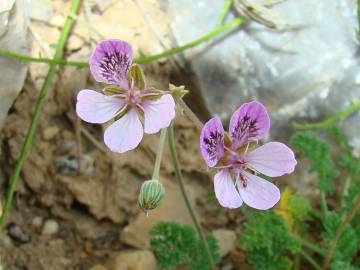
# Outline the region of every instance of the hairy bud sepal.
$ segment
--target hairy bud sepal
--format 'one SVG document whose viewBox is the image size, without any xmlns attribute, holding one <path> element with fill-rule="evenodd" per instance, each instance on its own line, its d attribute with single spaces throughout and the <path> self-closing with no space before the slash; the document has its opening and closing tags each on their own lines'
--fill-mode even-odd
<svg viewBox="0 0 360 270">
<path fill-rule="evenodd" d="M 145 211 L 147 211 L 152 210 L 158 207 L 165 194 L 165 190 L 162 184 L 157 180 L 152 179 L 154 180 L 148 180 L 143 183 L 140 189 L 140 193 L 138 199 L 138 203 L 141 209 Z"/>
</svg>

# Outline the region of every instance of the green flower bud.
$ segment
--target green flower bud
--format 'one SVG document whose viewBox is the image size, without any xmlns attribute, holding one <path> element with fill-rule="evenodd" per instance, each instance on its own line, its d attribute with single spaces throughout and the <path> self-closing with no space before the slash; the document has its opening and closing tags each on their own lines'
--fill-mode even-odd
<svg viewBox="0 0 360 270">
<path fill-rule="evenodd" d="M 141 187 L 140 192 L 138 199 L 138 203 L 141 208 L 145 211 L 151 210 L 157 208 L 165 194 L 165 190 L 162 184 L 157 180 L 148 180 L 143 183 Z"/>
</svg>

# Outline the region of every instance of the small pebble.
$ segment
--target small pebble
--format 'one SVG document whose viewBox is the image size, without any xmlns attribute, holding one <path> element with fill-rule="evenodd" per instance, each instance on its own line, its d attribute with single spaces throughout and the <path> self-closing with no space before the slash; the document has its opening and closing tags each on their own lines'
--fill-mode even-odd
<svg viewBox="0 0 360 270">
<path fill-rule="evenodd" d="M 43 224 L 43 218 L 41 216 L 37 216 L 33 218 L 31 222 L 31 225 L 35 228 L 40 228 Z"/>
<path fill-rule="evenodd" d="M 59 224 L 56 220 L 50 219 L 48 220 L 46 220 L 43 227 L 42 232 L 43 235 L 52 235 L 56 234 L 59 230 Z"/>
<path fill-rule="evenodd" d="M 44 140 L 51 140 L 58 134 L 59 134 L 60 129 L 56 126 L 50 126 L 52 127 L 45 128 L 42 133 L 42 138 L 43 136 Z"/>
<path fill-rule="evenodd" d="M 10 223 L 7 227 L 8 235 L 15 241 L 22 244 L 27 243 L 30 241 L 30 236 L 25 233 L 18 225 L 14 223 Z"/>
</svg>

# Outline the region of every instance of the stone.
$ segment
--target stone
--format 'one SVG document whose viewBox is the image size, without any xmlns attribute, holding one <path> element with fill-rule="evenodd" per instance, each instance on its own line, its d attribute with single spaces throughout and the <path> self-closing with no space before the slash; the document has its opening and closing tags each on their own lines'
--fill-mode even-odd
<svg viewBox="0 0 360 270">
<path fill-rule="evenodd" d="M 10 50 L 16 52 L 16 53 L 27 54 L 27 41 L 28 17 L 28 7 L 29 5 L 28 1 L 21 0 L 19 1 L 5 1 L 3 6 L 2 4 L 0 8 L 0 48 L 3 50 Z M 18 94 L 22 89 L 27 73 L 27 64 L 23 62 L 14 59 L 0 56 L 0 68 L 1 72 L 0 81 L 0 130 L 2 126 L 9 110 Z"/>
<path fill-rule="evenodd" d="M 217 229 L 212 232 L 214 236 L 218 242 L 219 248 L 219 253 L 220 257 L 224 257 L 230 253 L 235 243 L 236 239 L 236 235 L 234 231 L 225 229 Z"/>
<path fill-rule="evenodd" d="M 42 232 L 43 235 L 52 235 L 56 234 L 59 230 L 59 224 L 56 220 L 50 219 L 48 220 L 46 220 L 43 227 Z"/>
<path fill-rule="evenodd" d="M 145 250 L 125 250 L 127 251 L 122 251 L 112 256 L 106 265 L 107 265 L 108 270 L 130 270 L 128 269 L 135 270 L 157 270 L 156 261 L 155 257 L 151 251 Z"/>
<path fill-rule="evenodd" d="M 109 269 L 104 266 L 100 264 L 98 264 L 94 266 L 89 269 L 90 270 L 107 270 Z"/>
<path fill-rule="evenodd" d="M 291 131 L 291 121 L 318 121 L 345 109 L 354 101 L 360 98 L 359 62 L 357 30 L 356 0 L 337 0 L 330 3 L 326 0 L 302 0 L 300 1 L 283 1 L 271 7 L 271 13 L 283 22 L 279 26 L 279 30 L 270 29 L 254 21 L 248 22 L 239 29 L 222 35 L 209 42 L 185 51 L 183 55 L 190 64 L 186 66 L 193 71 L 198 85 L 197 89 L 192 89 L 198 95 L 202 95 L 211 114 L 216 114 L 225 119 L 242 103 L 254 99 L 261 101 L 269 110 L 272 122 L 271 137 L 287 137 Z M 213 30 L 223 2 L 215 0 L 194 2 L 190 0 L 168 0 L 167 10 L 171 19 L 171 28 L 177 43 L 183 45 Z M 360 113 L 356 112 L 341 125 L 352 146 L 360 150 L 360 140 L 358 136 L 360 125 Z M 228 14 L 226 23 L 239 15 L 233 11 Z M 256 2 L 264 4 L 265 0 Z"/>
<path fill-rule="evenodd" d="M 19 243 L 24 244 L 30 242 L 30 236 L 18 225 L 14 223 L 10 223 L 7 227 L 8 235 L 14 240 Z"/>
<path fill-rule="evenodd" d="M 43 218 L 41 216 L 37 216 L 33 218 L 31 222 L 31 226 L 35 229 L 37 229 L 41 227 L 42 227 L 43 223 Z"/>
<path fill-rule="evenodd" d="M 56 126 L 52 126 L 50 127 L 49 127 L 43 130 L 42 135 L 43 139 L 46 140 L 50 140 L 54 138 L 55 138 L 56 135 L 59 134 L 60 129 L 58 129 L 60 128 Z"/>
</svg>

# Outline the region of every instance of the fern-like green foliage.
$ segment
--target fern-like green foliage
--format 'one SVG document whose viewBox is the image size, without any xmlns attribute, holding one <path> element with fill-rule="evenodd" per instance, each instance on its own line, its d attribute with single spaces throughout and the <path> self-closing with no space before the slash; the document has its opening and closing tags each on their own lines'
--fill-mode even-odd
<svg viewBox="0 0 360 270">
<path fill-rule="evenodd" d="M 205 253 L 200 241 L 197 236 L 195 231 L 191 226 L 168 222 L 162 222 L 153 227 L 150 232 L 150 240 L 151 248 L 156 256 L 157 262 L 161 269 L 168 270 L 178 268 L 186 270 L 208 270 L 210 267 Z M 215 262 L 218 263 L 220 259 L 218 255 L 219 246 L 213 235 L 208 235 L 206 238 L 209 248 Z"/>
<path fill-rule="evenodd" d="M 271 211 L 256 212 L 249 215 L 240 239 L 239 244 L 246 252 L 249 263 L 256 270 L 282 270 L 291 269 L 292 265 L 291 259 L 285 255 L 290 251 L 292 253 L 297 251 L 299 247 L 298 243 L 289 235 L 288 229 L 283 219 Z"/>
<path fill-rule="evenodd" d="M 329 147 L 327 143 L 321 140 L 317 137 L 311 132 L 299 132 L 295 133 L 291 139 L 290 143 L 304 155 L 308 159 L 312 162 L 310 170 L 318 174 L 318 181 L 317 185 L 320 190 L 327 192 L 333 192 L 335 188 L 334 180 L 339 174 L 335 168 L 330 158 L 329 153 Z"/>
<path fill-rule="evenodd" d="M 334 270 L 360 270 L 360 268 L 356 266 L 354 266 L 347 262 L 339 261 L 334 261 L 331 265 L 331 269 Z"/>
<path fill-rule="evenodd" d="M 345 228 L 345 229 L 337 243 L 332 259 L 333 263 L 334 262 L 350 263 L 357 250 L 357 236 L 355 230 L 349 223 Z M 325 230 L 322 234 L 322 237 L 329 243 L 334 239 L 337 231 L 342 221 L 341 217 L 337 213 L 333 212 L 329 212 L 325 218 L 324 224 Z M 337 269 L 342 269 L 341 267 Z"/>
</svg>

